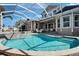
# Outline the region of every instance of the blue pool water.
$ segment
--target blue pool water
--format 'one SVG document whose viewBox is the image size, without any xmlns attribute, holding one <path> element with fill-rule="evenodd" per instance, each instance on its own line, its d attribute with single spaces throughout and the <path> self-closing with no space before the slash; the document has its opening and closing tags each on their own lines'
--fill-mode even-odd
<svg viewBox="0 0 79 59">
<path fill-rule="evenodd" d="M 63 50 L 73 48 L 79 45 L 79 40 L 75 39 L 76 38 L 72 39 L 74 38 L 59 37 L 51 37 L 44 34 L 33 34 L 35 35 L 30 35 L 20 38 L 22 37 L 9 40 L 6 40 L 2 41 L 2 44 L 8 47 L 13 48 L 19 49 L 22 50 L 26 50 L 39 51 L 50 51 Z"/>
</svg>

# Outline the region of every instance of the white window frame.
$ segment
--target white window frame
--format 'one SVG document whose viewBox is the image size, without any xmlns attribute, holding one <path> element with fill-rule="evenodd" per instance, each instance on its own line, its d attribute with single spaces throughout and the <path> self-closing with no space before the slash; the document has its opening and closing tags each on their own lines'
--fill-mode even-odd
<svg viewBox="0 0 79 59">
<path fill-rule="evenodd" d="M 77 15 L 74 15 L 74 26 L 75 28 L 79 28 L 79 26 L 75 26 L 75 16 Z M 77 14 L 78 15 L 79 17 L 79 14 Z M 78 19 L 78 21 L 79 21 L 79 20 Z"/>
<path fill-rule="evenodd" d="M 65 18 L 63 17 L 69 17 L 69 26 L 68 27 L 64 27 L 64 20 L 63 22 L 64 18 L 62 21 L 63 21 L 62 25 L 63 23 L 63 28 L 70 28 L 70 25 L 71 21 L 70 23 L 71 15 L 66 15 L 61 17 Z"/>
</svg>

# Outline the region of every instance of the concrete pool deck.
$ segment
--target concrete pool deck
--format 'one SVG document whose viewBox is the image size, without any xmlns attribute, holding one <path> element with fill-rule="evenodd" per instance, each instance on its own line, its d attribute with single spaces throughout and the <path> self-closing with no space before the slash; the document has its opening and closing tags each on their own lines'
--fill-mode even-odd
<svg viewBox="0 0 79 59">
<path fill-rule="evenodd" d="M 73 56 L 77 55 L 75 56 L 79 55 L 79 46 L 78 46 L 74 48 L 65 50 L 57 51 L 29 51 L 25 50 L 21 51 L 23 50 L 14 49 L 10 49 L 10 48 L 3 45 L 1 43 L 4 39 L 0 39 L 0 46 L 0 50 L 4 51 L 5 50 L 6 52 L 20 55 L 28 56 L 26 55 L 37 56 L 65 56 L 65 55 L 69 56 L 73 55 Z M 79 37 L 71 36 L 65 36 L 68 37 L 75 38 L 79 39 Z M 53 35 L 48 35 L 53 37 L 55 36 Z M 59 36 L 57 37 L 61 37 L 63 36 Z M 4 52 L 4 53 L 5 53 L 5 52 Z"/>
</svg>

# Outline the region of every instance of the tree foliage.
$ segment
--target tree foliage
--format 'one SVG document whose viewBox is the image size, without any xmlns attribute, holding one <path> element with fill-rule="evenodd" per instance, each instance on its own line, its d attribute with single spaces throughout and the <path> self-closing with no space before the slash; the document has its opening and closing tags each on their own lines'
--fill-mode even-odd
<svg viewBox="0 0 79 59">
<path fill-rule="evenodd" d="M 21 26 L 22 25 L 27 24 L 28 21 L 30 21 L 30 19 L 25 20 L 21 19 L 22 20 L 17 21 L 15 25 L 17 28 Z"/>
</svg>

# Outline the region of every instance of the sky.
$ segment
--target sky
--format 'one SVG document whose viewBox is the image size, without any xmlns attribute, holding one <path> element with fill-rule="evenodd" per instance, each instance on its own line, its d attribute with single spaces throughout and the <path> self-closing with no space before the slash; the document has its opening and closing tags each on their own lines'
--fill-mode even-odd
<svg viewBox="0 0 79 59">
<path fill-rule="evenodd" d="M 11 27 L 15 26 L 16 21 L 20 20 L 21 19 L 30 18 L 32 20 L 37 20 L 42 17 L 41 14 L 48 5 L 55 5 L 59 6 L 59 4 L 55 3 L 44 3 L 40 4 L 34 3 L 28 3 L 24 4 L 17 4 L 23 6 L 23 8 L 15 5 L 4 5 L 5 10 L 8 11 L 12 11 L 13 10 L 14 11 L 11 15 L 13 19 L 12 21 L 10 18 L 4 18 L 3 21 L 4 24 L 7 28 L 8 26 Z M 64 6 L 69 5 L 75 5 L 79 3 L 63 3 L 62 5 Z M 29 8 L 30 11 L 28 11 Z"/>
</svg>

